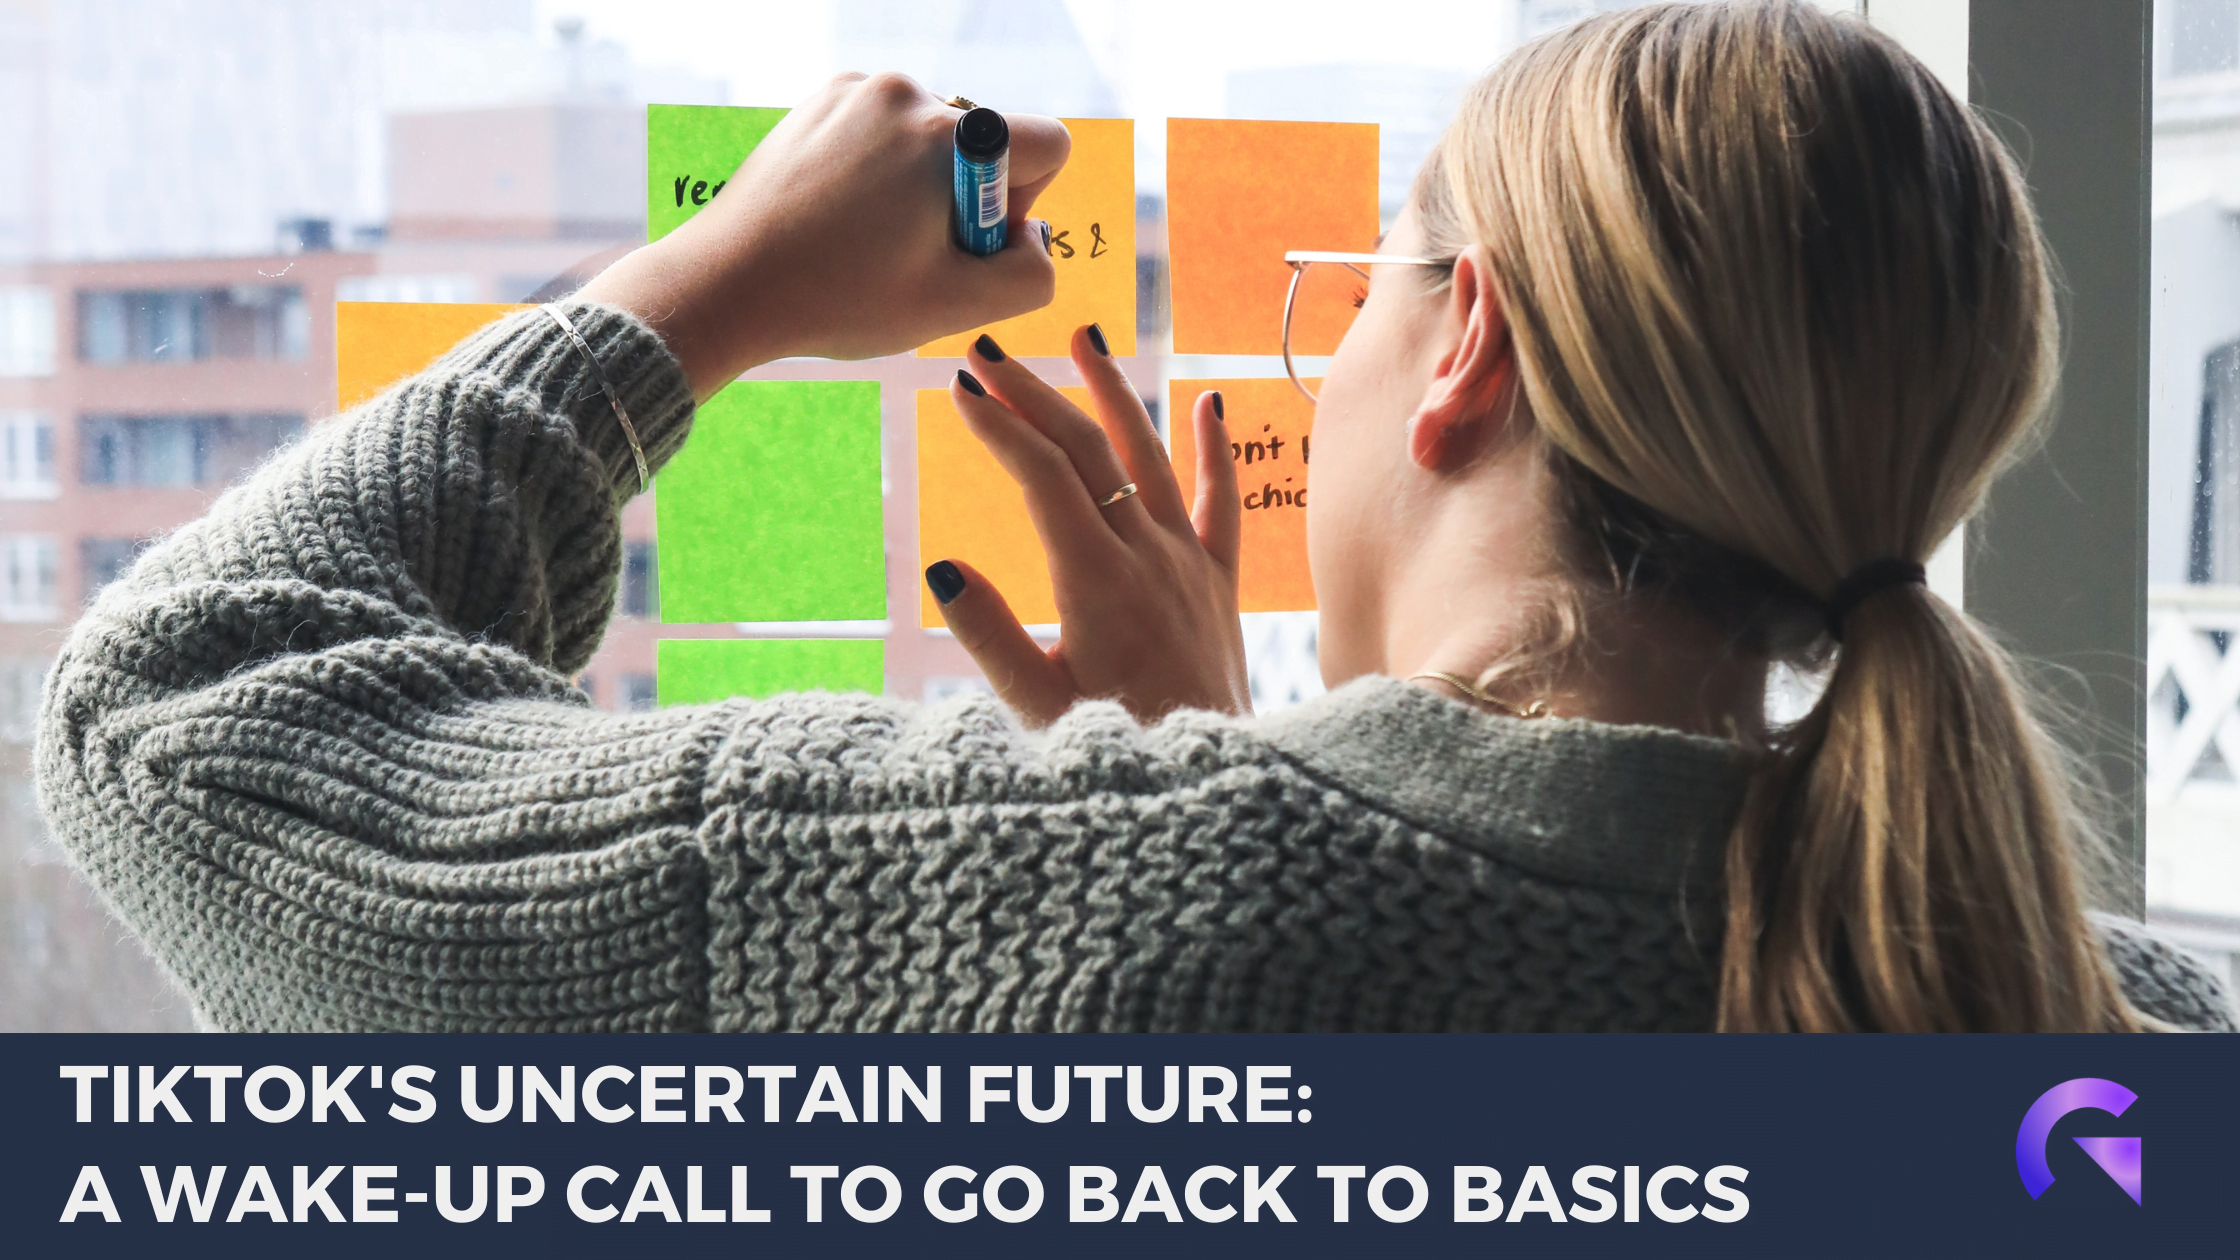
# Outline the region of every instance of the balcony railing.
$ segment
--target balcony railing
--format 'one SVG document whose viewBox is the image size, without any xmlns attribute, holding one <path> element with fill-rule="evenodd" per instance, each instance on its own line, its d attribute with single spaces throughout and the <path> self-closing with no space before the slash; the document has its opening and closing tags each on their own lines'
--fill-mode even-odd
<svg viewBox="0 0 2240 1260">
<path fill-rule="evenodd" d="M 2235 996 L 2240 996 L 2240 882 L 2232 844 L 2240 835 L 2240 586 L 2155 585 L 2148 594 L 2146 766 L 2147 825 L 2146 864 L 2147 919 L 2167 936 L 2221 967 Z"/>
<path fill-rule="evenodd" d="M 2150 588 L 2148 602 L 2146 769 L 2149 804 L 2168 804 L 2182 799 L 2240 806 L 2240 649 L 2240 586 L 2157 585 Z"/>
</svg>

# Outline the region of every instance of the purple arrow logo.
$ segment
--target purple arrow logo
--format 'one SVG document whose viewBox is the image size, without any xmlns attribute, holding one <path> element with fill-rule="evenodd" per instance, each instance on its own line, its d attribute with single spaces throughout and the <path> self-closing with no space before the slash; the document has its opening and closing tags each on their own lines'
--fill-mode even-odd
<svg viewBox="0 0 2240 1260">
<path fill-rule="evenodd" d="M 2056 1085 L 2037 1098 L 2023 1118 L 2016 1141 L 2016 1170 L 2034 1201 L 2056 1180 L 2046 1160 L 2046 1145 L 2055 1124 L 2072 1111 L 2089 1108 L 2120 1116 L 2138 1097 L 2122 1084 L 2099 1078 L 2077 1078 Z M 2142 1203 L 2141 1139 L 2137 1137 L 2091 1137 L 2074 1137 L 2075 1142 L 2137 1203 Z"/>
</svg>

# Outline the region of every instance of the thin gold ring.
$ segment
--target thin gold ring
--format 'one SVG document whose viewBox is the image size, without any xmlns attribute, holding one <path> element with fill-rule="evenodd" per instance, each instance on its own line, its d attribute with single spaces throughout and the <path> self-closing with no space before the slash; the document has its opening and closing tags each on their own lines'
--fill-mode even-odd
<svg viewBox="0 0 2240 1260">
<path fill-rule="evenodd" d="M 951 107 L 966 111 L 978 108 L 975 102 L 961 95 L 953 95 L 944 99 L 943 103 Z"/>
<path fill-rule="evenodd" d="M 1131 482 L 1123 485 L 1109 496 L 1099 501 L 1098 505 L 1100 509 L 1111 506 L 1138 493 L 1138 487 L 1135 483 Z"/>
</svg>

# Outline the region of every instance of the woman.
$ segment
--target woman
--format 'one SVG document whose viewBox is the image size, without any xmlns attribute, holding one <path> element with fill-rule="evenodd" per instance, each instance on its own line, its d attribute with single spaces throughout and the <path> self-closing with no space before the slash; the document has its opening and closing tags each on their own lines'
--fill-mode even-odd
<svg viewBox="0 0 2240 1260">
<path fill-rule="evenodd" d="M 1201 500 L 1187 513 L 1144 412 L 1092 328 L 1074 346 L 1100 414 L 1093 422 L 984 340 L 954 391 L 967 420 L 1022 482 L 1052 555 L 1065 641 L 1045 655 L 969 568 L 937 562 L 927 580 L 1003 697 L 931 708 L 824 694 L 608 717 L 569 690 L 612 607 L 620 506 L 685 438 L 693 402 L 770 357 L 888 353 L 1046 301 L 1051 265 L 1031 246 L 976 261 L 946 243 L 947 109 L 901 78 L 838 81 L 772 132 L 711 212 L 617 265 L 556 313 L 521 313 L 304 443 L 149 554 L 84 618 L 54 672 L 38 755 L 44 804 L 59 837 L 217 1025 L 230 1028 L 575 1029 L 2107 1029 L 2231 1026 L 2217 981 L 2139 930 L 2086 917 L 2089 832 L 2000 649 L 1921 584 L 1919 564 L 2040 421 L 2055 365 L 2045 253 L 2010 158 L 1916 62 L 1864 25 L 1775 3 L 1650 7 L 1589 22 L 1509 58 L 1472 92 L 1383 250 L 1436 264 L 1375 266 L 1359 318 L 1326 375 L 1309 529 L 1329 696 L 1276 718 L 1248 721 L 1234 590 L 1238 510 L 1219 398 L 1198 401 Z M 1774 663 L 1829 668 L 1817 705 L 1793 729 L 1765 729 L 1764 682 Z M 1054 122 L 1015 119 L 1013 163 L 1025 204 L 1064 158 Z"/>
</svg>

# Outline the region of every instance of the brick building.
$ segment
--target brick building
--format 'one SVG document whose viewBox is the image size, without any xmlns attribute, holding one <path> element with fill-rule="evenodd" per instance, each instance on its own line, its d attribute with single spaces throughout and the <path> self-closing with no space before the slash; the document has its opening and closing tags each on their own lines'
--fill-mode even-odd
<svg viewBox="0 0 2240 1260">
<path fill-rule="evenodd" d="M 12 678 L 4 720 L 13 729 L 28 719 L 27 676 L 42 667 L 79 611 L 143 543 L 200 514 L 221 489 L 334 407 L 333 304 L 338 280 L 373 269 L 364 253 L 314 252 L 249 258 L 37 264 L 0 269 L 0 308 L 9 311 L 6 344 L 15 361 L 0 387 L 0 665 Z"/>
<path fill-rule="evenodd" d="M 158 977 L 108 943 L 116 930 L 41 837 L 29 779 L 30 742 L 41 677 L 80 611 L 145 542 L 199 515 L 224 487 L 333 408 L 333 301 L 338 281 L 373 268 L 368 255 L 317 251 L 288 255 L 184 260 L 34 264 L 0 268 L 0 831 L 7 839 L 0 888 L 12 935 L 41 965 L 0 968 L 0 1007 L 41 1012 L 47 1027 L 88 1029 L 181 1026 L 186 1014 Z"/>
</svg>

